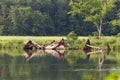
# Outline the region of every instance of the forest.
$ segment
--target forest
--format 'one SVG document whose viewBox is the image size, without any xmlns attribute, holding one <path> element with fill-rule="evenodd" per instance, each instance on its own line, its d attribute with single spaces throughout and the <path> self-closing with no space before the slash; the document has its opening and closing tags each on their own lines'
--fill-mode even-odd
<svg viewBox="0 0 120 80">
<path fill-rule="evenodd" d="M 0 34 L 1 36 L 5 35 L 9 36 L 13 35 L 14 36 L 63 36 L 68 34 L 69 32 L 74 31 L 77 35 L 82 36 L 97 35 L 97 30 L 95 26 L 92 22 L 86 21 L 84 20 L 84 16 L 76 14 L 75 16 L 74 16 L 68 13 L 71 9 L 70 2 L 72 0 L 0 0 Z M 120 31 L 120 25 L 114 25 L 110 22 L 113 20 L 119 20 L 120 18 L 120 0 L 116 0 L 114 4 L 116 6 L 109 11 L 108 11 L 106 15 L 103 19 L 102 30 L 102 35 L 107 36 L 117 35 Z M 78 0 L 74 0 L 72 1 L 76 1 Z M 107 5 L 109 5 L 108 3 Z"/>
</svg>

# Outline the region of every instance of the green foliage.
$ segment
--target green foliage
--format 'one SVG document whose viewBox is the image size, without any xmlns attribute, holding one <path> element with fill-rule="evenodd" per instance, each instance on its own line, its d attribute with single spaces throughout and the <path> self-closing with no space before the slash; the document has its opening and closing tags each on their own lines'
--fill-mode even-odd
<svg viewBox="0 0 120 80">
<path fill-rule="evenodd" d="M 31 7 L 11 7 L 10 13 L 9 17 L 11 18 L 11 23 L 13 23 L 14 33 L 20 35 L 26 35 L 27 32 L 28 34 L 28 32 L 31 27 L 32 26 L 27 26 L 27 24 L 25 24 L 29 21 L 27 20 L 31 20 L 29 18 L 31 15 Z M 29 23 L 29 25 L 30 25 L 30 24 Z M 26 32 L 26 33 L 25 34 L 25 32 Z"/>
<path fill-rule="evenodd" d="M 68 41 L 74 41 L 78 39 L 77 34 L 73 31 L 72 31 L 68 33 L 67 38 Z"/>
<path fill-rule="evenodd" d="M 80 40 L 79 40 L 77 35 L 74 31 L 70 31 L 72 32 L 69 32 L 67 36 L 66 35 L 67 41 L 70 45 L 69 47 L 77 48 L 81 46 L 79 45 L 83 42 Z"/>
<path fill-rule="evenodd" d="M 111 39 L 109 42 L 109 44 L 115 44 L 116 42 L 116 40 L 115 39 Z"/>
<path fill-rule="evenodd" d="M 15 47 L 19 48 L 23 48 L 24 44 L 25 41 L 32 40 L 40 44 L 48 44 L 52 41 L 54 40 L 58 41 L 62 39 L 63 37 L 66 41 L 65 40 L 66 45 L 66 49 L 69 48 L 69 47 L 75 49 L 73 48 L 78 49 L 83 49 L 83 47 L 85 44 L 88 38 L 90 39 L 91 45 L 100 47 L 105 48 L 108 46 L 106 45 L 110 45 L 111 50 L 113 47 L 116 49 L 118 48 L 119 50 L 120 45 L 119 40 L 120 42 L 120 38 L 118 37 L 103 37 L 100 39 L 99 40 L 93 37 L 77 37 L 77 39 L 75 40 L 71 39 L 73 40 L 68 40 L 67 37 L 63 36 L 43 36 L 37 37 L 39 36 L 35 37 L 37 36 L 26 36 L 28 37 L 24 36 L 0 36 L 0 48 L 4 47 L 9 48 L 9 47 L 11 48 L 15 48 Z"/>
<path fill-rule="evenodd" d="M 111 22 L 113 26 L 120 26 L 120 20 L 112 20 Z"/>
<path fill-rule="evenodd" d="M 101 30 L 103 31 L 105 35 L 116 35 L 120 30 L 118 27 L 112 27 L 115 25 L 110 25 L 110 22 L 108 21 L 115 20 L 119 20 L 120 16 L 119 18 L 120 5 L 119 7 L 120 1 L 118 0 L 105 0 L 103 0 L 108 2 L 104 2 L 103 6 L 100 4 L 102 4 L 101 0 L 77 0 L 71 0 L 70 4 L 72 6 L 74 6 L 74 11 L 70 11 L 69 13 L 70 13 L 76 16 L 73 16 L 68 14 L 69 9 L 70 10 L 69 2 L 70 0 L 43 0 L 45 1 L 39 0 L 0 0 L 0 35 L 36 35 L 34 36 L 43 35 L 67 35 L 70 31 L 74 31 L 78 34 L 77 35 L 87 36 L 93 34 L 91 33 L 96 31 L 96 30 L 94 26 L 95 25 L 101 21 L 98 19 L 102 17 L 103 21 L 107 21 L 102 25 L 106 27 L 105 28 Z M 110 9 L 114 7 L 114 5 L 111 4 L 115 1 L 117 2 L 115 4 L 115 8 L 111 11 L 112 10 Z M 77 13 L 80 14 L 81 15 L 75 15 Z M 73 1 L 77 1 L 78 2 L 73 2 Z M 77 12 L 76 13 L 72 13 L 75 12 Z M 118 21 L 117 25 L 119 23 Z"/>
<path fill-rule="evenodd" d="M 92 34 L 94 37 L 98 36 L 98 33 L 95 31 L 96 32 L 92 32 Z"/>
<path fill-rule="evenodd" d="M 114 0 L 104 1 L 104 2 L 101 0 L 96 0 L 98 1 L 94 0 L 93 1 L 87 0 L 81 0 L 83 1 L 79 0 L 75 2 L 74 2 L 71 0 L 69 4 L 71 7 L 71 11 L 68 13 L 73 15 L 78 14 L 85 16 L 85 20 L 88 21 L 92 22 L 97 25 L 99 23 L 99 19 L 102 17 L 105 17 L 106 13 L 111 10 L 114 6 L 114 2 L 116 2 Z"/>
<path fill-rule="evenodd" d="M 119 76 L 120 72 L 119 71 L 115 72 L 115 71 L 111 73 L 106 77 L 105 76 L 105 80 L 119 80 Z"/>
<path fill-rule="evenodd" d="M 13 26 L 16 34 L 21 35 L 46 35 L 46 31 L 48 27 L 49 31 L 52 31 L 52 22 L 50 22 L 49 17 L 48 15 L 43 13 L 39 11 L 32 11 L 31 7 L 17 7 L 19 8 L 15 7 L 12 7 L 11 9 L 10 16 L 12 20 L 11 22 L 13 23 Z"/>
<path fill-rule="evenodd" d="M 84 16 L 85 21 L 89 21 L 93 23 L 97 28 L 99 37 L 101 36 L 101 30 L 103 22 L 103 17 L 104 19 L 108 11 L 112 10 L 113 7 L 114 9 L 115 4 L 114 6 L 115 0 L 109 0 L 105 1 L 99 0 L 92 0 L 94 1 L 88 0 L 78 0 L 75 2 L 74 2 L 71 0 L 70 1 L 69 5 L 71 6 L 71 11 L 67 12 L 70 14 L 74 15 L 78 14 Z"/>
<path fill-rule="evenodd" d="M 120 33 L 119 32 L 116 36 L 116 37 L 120 37 Z"/>
<path fill-rule="evenodd" d="M 0 25 L 0 36 L 3 32 L 3 25 Z"/>
</svg>

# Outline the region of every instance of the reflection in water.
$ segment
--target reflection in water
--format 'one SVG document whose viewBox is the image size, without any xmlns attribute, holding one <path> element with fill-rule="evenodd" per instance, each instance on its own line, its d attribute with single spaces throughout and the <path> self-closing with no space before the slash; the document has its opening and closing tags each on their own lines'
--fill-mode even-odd
<svg viewBox="0 0 120 80">
<path fill-rule="evenodd" d="M 66 50 L 40 50 L 38 49 L 34 50 L 28 49 L 24 49 L 25 53 L 24 55 L 26 59 L 26 61 L 28 61 L 34 57 L 40 54 L 49 55 L 50 55 L 56 58 L 60 59 L 64 59 L 65 51 Z"/>
<path fill-rule="evenodd" d="M 97 55 L 99 56 L 98 59 L 98 64 L 99 78 L 100 80 L 104 80 L 102 67 L 105 60 L 105 56 L 106 56 L 103 49 L 98 50 L 92 51 L 88 50 L 86 51 L 84 50 L 85 53 L 88 60 L 90 57 L 90 55 L 97 54 L 99 53 L 101 56 Z M 109 51 L 108 49 L 106 54 L 108 55 L 110 53 L 110 49 Z"/>
<path fill-rule="evenodd" d="M 54 57 L 60 59 L 64 59 L 65 50 L 45 50 L 45 54 L 46 53 L 53 56 Z"/>
<path fill-rule="evenodd" d="M 101 58 L 99 57 L 98 65 L 99 75 L 99 79 L 102 80 L 104 80 L 102 78 L 104 77 L 101 75 L 102 71 L 101 70 L 104 60 L 104 58 L 102 56 Z M 90 55 L 97 54 L 97 53 L 101 53 L 101 55 L 104 55 L 102 50 L 93 51 L 89 50 L 84 50 L 84 51 L 86 55 L 87 59 L 90 59 Z"/>
<path fill-rule="evenodd" d="M 24 55 L 26 59 L 26 61 L 28 61 L 34 57 L 37 56 L 38 53 L 41 53 L 41 50 L 34 50 L 28 49 L 24 49 L 25 52 Z"/>
<path fill-rule="evenodd" d="M 65 56 L 70 56 L 68 55 L 72 52 L 71 51 L 67 51 L 67 53 L 65 53 L 65 50 L 40 50 L 38 49 L 34 50 L 28 49 L 26 50 L 25 48 L 24 52 L 25 50 L 25 54 L 24 55 L 26 59 L 26 61 L 28 61 L 34 57 L 40 54 L 43 54 L 44 56 L 48 55 L 52 55 L 50 56 L 54 57 L 58 59 L 64 59 L 65 57 L 68 58 Z M 99 54 L 97 53 L 102 54 L 100 55 L 102 56 L 98 55 L 99 56 L 98 59 L 98 67 L 99 71 L 101 71 L 102 66 L 105 59 L 105 54 L 102 49 L 100 50 L 93 51 L 89 50 L 86 50 L 84 51 L 87 59 L 90 59 L 90 56 L 95 54 Z M 78 54 L 78 56 L 79 56 L 79 55 Z"/>
<path fill-rule="evenodd" d="M 90 57 L 90 55 L 96 54 L 100 53 L 98 54 L 101 54 L 101 56 L 97 55 L 99 56 L 98 61 L 98 67 L 100 72 L 101 70 L 101 68 L 105 59 L 105 54 L 101 48 L 100 50 L 92 51 L 87 51 L 89 50 L 85 51 L 87 50 L 84 51 L 88 60 Z"/>
<path fill-rule="evenodd" d="M 81 51 L 66 51 L 62 50 L 58 51 L 50 50 L 51 51 L 35 50 L 25 50 L 25 51 L 20 54 L 21 53 L 17 53 L 20 55 L 13 56 L 13 55 L 18 52 L 9 52 L 12 54 L 8 55 L 5 55 L 10 53 L 6 53 L 6 54 L 2 52 L 2 54 L 0 51 L 0 80 L 110 80 L 112 74 L 119 76 L 120 72 L 117 74 L 113 72 L 116 71 L 120 70 L 120 63 L 119 65 L 120 57 L 119 59 L 120 54 L 116 53 L 110 53 L 108 56 L 105 51 L 101 52 L 103 51 L 89 52 L 85 53 Z M 114 80 L 120 80 L 118 79 L 114 79 L 114 77 L 111 78 Z M 86 59 L 86 58 L 89 54 L 89 59 Z M 24 57 L 23 55 L 24 52 Z M 117 57 L 118 55 L 118 59 Z M 107 79 L 106 77 L 107 75 Z M 26 62 L 27 61 L 29 62 Z"/>
</svg>

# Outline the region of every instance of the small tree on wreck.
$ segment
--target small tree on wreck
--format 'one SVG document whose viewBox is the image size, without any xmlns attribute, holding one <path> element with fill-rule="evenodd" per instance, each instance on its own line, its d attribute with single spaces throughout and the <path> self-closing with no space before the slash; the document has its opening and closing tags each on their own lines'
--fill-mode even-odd
<svg viewBox="0 0 120 80">
<path fill-rule="evenodd" d="M 113 9 L 115 5 L 114 6 L 115 0 L 77 0 L 74 2 L 71 0 L 70 1 L 69 5 L 71 6 L 71 10 L 67 13 L 74 15 L 73 16 L 77 14 L 82 15 L 83 16 L 85 21 L 89 21 L 93 23 L 97 28 L 99 39 L 101 36 L 101 32 L 103 23 L 103 19 L 104 19 L 108 11 L 112 10 Z"/>
</svg>

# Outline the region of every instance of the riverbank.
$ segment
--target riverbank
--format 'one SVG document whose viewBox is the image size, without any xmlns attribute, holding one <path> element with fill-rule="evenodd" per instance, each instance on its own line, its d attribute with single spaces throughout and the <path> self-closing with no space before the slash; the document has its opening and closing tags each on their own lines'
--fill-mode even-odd
<svg viewBox="0 0 120 80">
<path fill-rule="evenodd" d="M 65 36 L 0 36 L 0 48 L 23 48 L 24 45 L 26 41 L 31 40 L 32 40 L 40 44 L 48 44 L 52 41 L 54 40 L 58 41 L 62 39 L 63 37 L 66 41 L 66 43 L 69 42 Z M 70 47 L 73 47 L 79 49 L 83 48 L 88 38 L 89 40 L 90 38 L 91 45 L 97 46 L 99 47 L 106 48 L 107 44 L 108 45 L 113 49 L 115 49 L 120 48 L 120 42 L 119 44 L 120 39 L 119 37 L 109 36 L 105 36 L 100 38 L 102 39 L 99 39 L 95 37 L 89 36 L 85 37 L 83 36 L 79 36 L 77 40 L 73 41 L 70 43 Z"/>
</svg>

